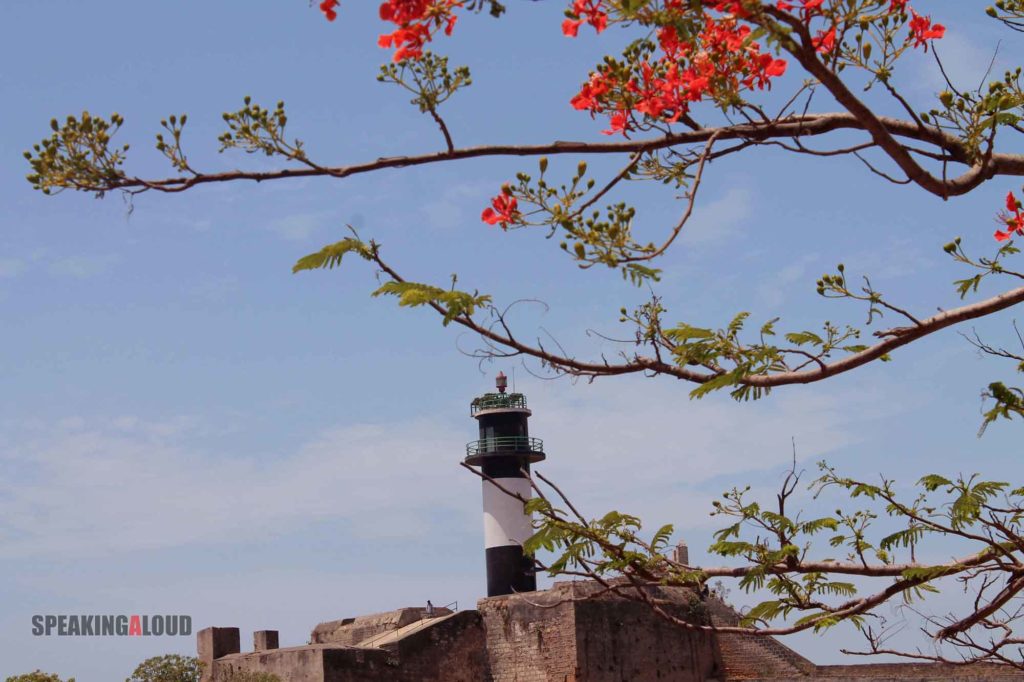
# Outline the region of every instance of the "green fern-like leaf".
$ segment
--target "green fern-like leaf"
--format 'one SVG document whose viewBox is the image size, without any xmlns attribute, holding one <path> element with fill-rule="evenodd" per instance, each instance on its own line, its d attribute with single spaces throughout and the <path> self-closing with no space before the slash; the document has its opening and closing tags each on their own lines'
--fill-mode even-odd
<svg viewBox="0 0 1024 682">
<path fill-rule="evenodd" d="M 413 282 L 398 282 L 392 281 L 384 284 L 373 292 L 373 296 L 389 295 L 398 297 L 400 307 L 416 307 L 433 304 L 442 307 L 445 313 L 442 323 L 446 326 L 456 318 L 464 315 L 471 316 L 478 307 L 489 304 L 492 298 L 488 295 L 472 294 L 452 289 L 447 290 L 431 285 Z"/>
<path fill-rule="evenodd" d="M 358 239 L 350 237 L 333 244 L 327 245 L 317 252 L 306 256 L 298 260 L 292 269 L 294 274 L 304 270 L 325 269 L 332 269 L 340 265 L 344 256 L 352 251 L 367 261 L 372 259 L 372 247 Z"/>
<path fill-rule="evenodd" d="M 952 485 L 952 481 L 946 478 L 936 474 L 931 474 L 923 477 L 919 480 L 918 484 L 922 486 L 927 490 L 931 492 L 941 487 Z"/>
</svg>

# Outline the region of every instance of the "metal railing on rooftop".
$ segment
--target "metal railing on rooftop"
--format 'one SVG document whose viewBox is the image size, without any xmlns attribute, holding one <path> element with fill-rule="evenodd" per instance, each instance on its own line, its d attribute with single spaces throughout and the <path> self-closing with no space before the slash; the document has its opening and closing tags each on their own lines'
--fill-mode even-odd
<svg viewBox="0 0 1024 682">
<path fill-rule="evenodd" d="M 524 394 L 518 393 L 512 393 L 508 394 L 500 393 L 488 393 L 481 397 L 475 398 L 471 403 L 471 416 L 475 415 L 480 411 L 492 409 L 504 409 L 511 408 L 526 409 L 528 405 Z"/>
<path fill-rule="evenodd" d="M 499 453 L 527 452 L 532 453 L 543 453 L 543 441 L 538 438 L 519 436 L 506 436 L 482 439 L 469 442 L 466 447 L 467 457 Z"/>
</svg>

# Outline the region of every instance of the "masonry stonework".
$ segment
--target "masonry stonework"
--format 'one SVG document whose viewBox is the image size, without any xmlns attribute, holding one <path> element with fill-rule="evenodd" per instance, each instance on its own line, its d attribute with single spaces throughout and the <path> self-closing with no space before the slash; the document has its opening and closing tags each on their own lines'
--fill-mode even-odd
<svg viewBox="0 0 1024 682">
<path fill-rule="evenodd" d="M 591 583 L 574 582 L 557 584 L 552 590 L 521 595 L 510 595 L 483 600 L 478 605 L 484 619 L 491 675 L 495 682 L 527 682 L 605 680 L 704 682 L 717 677 L 720 667 L 710 635 L 697 631 L 687 631 L 656 616 L 644 604 L 603 593 L 601 586 Z M 707 615 L 697 594 L 685 588 L 651 588 L 652 596 L 663 602 L 666 611 L 687 622 L 706 625 Z"/>
<path fill-rule="evenodd" d="M 208 628 L 198 633 L 198 651 L 205 666 L 203 682 L 230 682 L 238 671 L 275 674 L 283 682 L 575 682 L 802 682 L 821 679 L 836 682 L 968 682 L 1024 680 L 1024 673 L 1003 667 L 924 664 L 885 664 L 818 666 L 772 638 L 720 634 L 673 625 L 645 605 L 610 592 L 594 582 L 558 583 L 549 590 L 480 599 L 477 610 L 451 611 L 410 608 L 320 623 L 312 632 L 308 646 L 278 648 L 274 631 L 259 631 L 254 639 L 256 651 L 240 653 L 238 628 Z M 646 590 L 669 614 L 694 625 L 732 625 L 740 618 L 725 602 L 682 588 L 654 587 Z"/>
</svg>

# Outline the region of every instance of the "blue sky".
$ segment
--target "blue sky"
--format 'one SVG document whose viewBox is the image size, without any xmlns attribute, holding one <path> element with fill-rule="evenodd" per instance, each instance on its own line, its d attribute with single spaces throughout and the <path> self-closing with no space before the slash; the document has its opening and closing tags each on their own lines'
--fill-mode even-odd
<svg viewBox="0 0 1024 682">
<path fill-rule="evenodd" d="M 474 340 L 419 311 L 398 310 L 391 301 L 370 299 L 374 273 L 360 262 L 336 272 L 290 274 L 295 259 L 345 235 L 346 223 L 383 243 L 385 255 L 412 279 L 444 282 L 450 273 L 501 301 L 542 298 L 550 312 L 525 309 L 518 321 L 526 337 L 549 333 L 581 356 L 604 349 L 585 329 L 618 333 L 617 310 L 644 297 L 611 271 L 579 271 L 541 233 L 496 231 L 479 222 L 479 212 L 501 183 L 534 161 L 491 159 L 357 177 L 208 187 L 176 196 L 140 195 L 131 213 L 120 197 L 43 196 L 30 190 L 21 153 L 48 132 L 48 120 L 84 110 L 122 113 L 136 172 L 165 172 L 151 141 L 160 117 L 187 111 L 190 159 L 204 170 L 271 167 L 267 159 L 215 152 L 223 111 L 238 109 L 245 94 L 267 105 L 285 99 L 293 129 L 318 159 L 337 164 L 438 149 L 441 136 L 398 90 L 376 83 L 377 66 L 389 56 L 375 46 L 375 3 L 346 2 L 333 25 L 303 2 L 8 2 L 0 10 L 0 159 L 0 576 L 0 677 L 41 667 L 86 682 L 122 679 L 147 655 L 193 651 L 193 639 L 34 639 L 28 619 L 35 613 L 188 613 L 205 625 L 280 630 L 283 646 L 304 643 L 316 622 L 427 601 L 473 606 L 484 586 L 478 481 L 456 466 L 475 428 L 466 407 L 510 361 L 482 367 L 462 353 Z M 613 507 L 641 514 L 651 526 L 675 522 L 697 558 L 710 541 L 710 500 L 736 482 L 770 493 L 791 455 L 792 438 L 805 467 L 824 456 L 852 476 L 888 475 L 908 484 L 925 472 L 981 472 L 1019 482 L 1019 436 L 1002 424 L 979 440 L 980 388 L 1010 369 L 975 352 L 952 330 L 897 354 L 892 364 L 862 369 L 826 383 L 780 390 L 761 403 L 738 405 L 718 395 L 693 403 L 676 380 L 542 381 L 517 368 L 517 384 L 533 406 L 532 433 L 545 439 L 549 459 L 541 470 L 562 483 L 594 515 Z M 923 312 L 957 303 L 950 282 L 961 275 L 940 249 L 956 234 L 981 251 L 991 249 L 992 215 L 1012 183 L 998 181 L 948 204 L 915 189 L 889 185 L 851 159 L 797 159 L 770 151 L 714 164 L 688 232 L 661 263 L 667 274 L 659 289 L 673 319 L 714 327 L 744 309 L 759 321 L 781 314 L 787 330 L 864 320 L 862 307 L 817 298 L 813 281 L 840 260 L 907 306 Z M 562 39 L 559 3 L 514 2 L 505 20 L 466 16 L 443 50 L 474 70 L 474 86 L 451 101 L 445 115 L 458 145 L 599 138 L 602 126 L 565 104 L 588 70 L 617 40 Z M 978 80 L 999 35 L 972 3 L 917 2 L 953 27 L 941 47 L 956 78 Z M 680 204 L 665 188 L 640 186 L 627 190 L 651 238 L 673 221 Z M 922 102 L 939 86 L 930 61 L 916 54 L 899 76 L 908 93 Z M 791 640 L 804 654 L 825 663 L 851 635 Z M 989 339 L 1009 342 L 1010 312 L 976 325 Z M 999 67 L 1022 61 L 1012 35 L 1000 50 Z M 553 159 L 551 172 L 572 173 L 577 158 Z"/>
</svg>

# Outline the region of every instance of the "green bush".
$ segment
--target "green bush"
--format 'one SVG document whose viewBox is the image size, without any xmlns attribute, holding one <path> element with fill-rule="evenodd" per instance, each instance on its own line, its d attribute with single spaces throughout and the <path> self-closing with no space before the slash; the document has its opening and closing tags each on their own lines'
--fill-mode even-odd
<svg viewBox="0 0 1024 682">
<path fill-rule="evenodd" d="M 45 673 L 39 670 L 30 673 L 12 676 L 7 677 L 5 682 L 64 682 L 57 674 Z M 75 678 L 70 678 L 65 682 L 75 682 Z"/>
<path fill-rule="evenodd" d="M 175 654 L 153 657 L 141 662 L 126 682 L 199 682 L 201 673 L 201 665 L 196 657 L 187 657 Z"/>
</svg>

